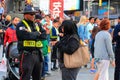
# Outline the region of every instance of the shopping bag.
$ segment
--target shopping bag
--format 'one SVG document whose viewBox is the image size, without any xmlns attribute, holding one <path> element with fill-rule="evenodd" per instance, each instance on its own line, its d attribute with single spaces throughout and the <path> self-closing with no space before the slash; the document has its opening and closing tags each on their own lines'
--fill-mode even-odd
<svg viewBox="0 0 120 80">
<path fill-rule="evenodd" d="M 7 58 L 6 60 L 5 53 L 0 64 L 0 71 L 5 72 L 7 72 Z"/>
</svg>

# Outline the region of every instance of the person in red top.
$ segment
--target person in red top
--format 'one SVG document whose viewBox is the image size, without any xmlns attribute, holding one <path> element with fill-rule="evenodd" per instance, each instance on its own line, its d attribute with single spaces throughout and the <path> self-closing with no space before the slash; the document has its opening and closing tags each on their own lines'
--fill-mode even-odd
<svg viewBox="0 0 120 80">
<path fill-rule="evenodd" d="M 17 41 L 16 30 L 16 26 L 19 22 L 20 20 L 18 17 L 14 17 L 11 22 L 11 23 L 7 29 L 6 30 L 4 38 L 4 46 L 6 46 L 10 43 L 14 41 Z"/>
</svg>

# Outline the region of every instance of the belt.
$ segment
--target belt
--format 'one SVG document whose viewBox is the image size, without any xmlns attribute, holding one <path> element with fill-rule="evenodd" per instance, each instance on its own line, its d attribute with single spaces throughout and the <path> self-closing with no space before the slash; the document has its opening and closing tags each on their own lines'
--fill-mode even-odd
<svg viewBox="0 0 120 80">
<path fill-rule="evenodd" d="M 28 55 L 34 54 L 38 55 L 39 53 L 39 51 L 28 51 L 24 50 L 23 53 L 23 54 Z"/>
</svg>

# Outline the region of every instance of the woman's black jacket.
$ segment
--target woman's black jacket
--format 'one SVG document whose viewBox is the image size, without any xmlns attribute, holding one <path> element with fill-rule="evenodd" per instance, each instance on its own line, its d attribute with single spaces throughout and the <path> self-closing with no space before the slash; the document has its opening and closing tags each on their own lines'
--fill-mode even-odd
<svg viewBox="0 0 120 80">
<path fill-rule="evenodd" d="M 71 55 L 78 49 L 80 45 L 79 40 L 79 38 L 77 34 L 73 34 L 75 35 L 67 35 L 62 38 L 62 40 L 60 40 L 57 44 L 56 42 L 56 46 L 58 49 L 58 59 L 60 59 L 60 61 L 64 62 L 63 61 L 63 57 L 64 59 L 63 54 L 66 53 L 70 55 Z"/>
</svg>

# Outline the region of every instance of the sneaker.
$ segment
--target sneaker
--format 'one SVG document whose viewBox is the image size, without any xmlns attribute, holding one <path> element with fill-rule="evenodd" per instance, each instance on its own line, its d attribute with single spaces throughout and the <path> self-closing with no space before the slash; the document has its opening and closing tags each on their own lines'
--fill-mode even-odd
<svg viewBox="0 0 120 80">
<path fill-rule="evenodd" d="M 95 68 L 94 70 L 90 70 L 90 73 L 95 73 L 96 72 Z"/>
<path fill-rule="evenodd" d="M 55 69 L 53 68 L 51 68 L 51 71 L 55 71 Z"/>
<path fill-rule="evenodd" d="M 53 71 L 59 70 L 58 69 L 56 66 L 55 68 L 51 68 L 52 72 Z"/>
<path fill-rule="evenodd" d="M 46 74 L 45 72 L 45 77 L 51 76 L 51 73 L 47 72 Z"/>
<path fill-rule="evenodd" d="M 41 80 L 46 80 L 45 77 L 41 77 Z"/>
<path fill-rule="evenodd" d="M 53 69 L 57 70 L 59 68 L 56 67 Z"/>
</svg>

